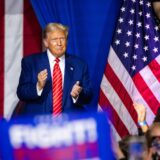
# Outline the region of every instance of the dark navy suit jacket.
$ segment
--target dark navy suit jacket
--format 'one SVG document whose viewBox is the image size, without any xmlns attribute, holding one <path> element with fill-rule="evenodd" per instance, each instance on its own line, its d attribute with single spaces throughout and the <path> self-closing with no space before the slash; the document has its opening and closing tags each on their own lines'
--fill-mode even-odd
<svg viewBox="0 0 160 160">
<path fill-rule="evenodd" d="M 43 114 L 47 114 L 52 113 L 52 79 L 51 74 L 47 52 L 41 52 L 43 53 L 36 54 L 26 57 L 22 59 L 22 69 L 18 86 L 17 90 L 17 94 L 20 100 L 25 102 L 25 106 L 23 108 L 23 114 L 32 115 Z M 89 78 L 88 69 L 87 65 L 81 60 L 78 58 L 74 56 L 68 55 L 66 53 L 65 58 L 65 71 L 64 76 L 63 97 L 62 108 L 63 112 L 67 113 L 68 112 L 78 112 L 85 111 L 84 104 L 85 104 L 89 103 L 92 97 L 92 90 L 91 83 Z M 48 72 L 48 75 L 46 83 L 42 93 L 40 97 L 39 95 L 38 97 L 36 87 L 38 73 L 46 68 Z M 80 85 L 83 88 L 76 103 L 74 105 L 72 98 L 70 94 L 72 88 L 76 81 L 80 81 Z"/>
</svg>

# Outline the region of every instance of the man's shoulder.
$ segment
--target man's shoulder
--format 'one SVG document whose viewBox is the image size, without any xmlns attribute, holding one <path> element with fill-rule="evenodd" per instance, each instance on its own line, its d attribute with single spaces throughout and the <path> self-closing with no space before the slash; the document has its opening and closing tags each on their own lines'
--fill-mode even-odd
<svg viewBox="0 0 160 160">
<path fill-rule="evenodd" d="M 75 55 L 72 55 L 67 53 L 65 56 L 67 61 L 75 64 L 85 64 L 85 61 L 81 58 Z"/>
<path fill-rule="evenodd" d="M 38 59 L 47 55 L 46 52 L 36 52 L 38 53 L 34 53 L 23 57 L 24 60 L 31 60 Z"/>
</svg>

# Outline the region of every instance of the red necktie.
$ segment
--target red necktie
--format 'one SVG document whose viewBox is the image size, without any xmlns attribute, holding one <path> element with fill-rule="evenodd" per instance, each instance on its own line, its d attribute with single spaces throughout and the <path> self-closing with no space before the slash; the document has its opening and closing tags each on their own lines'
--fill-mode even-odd
<svg viewBox="0 0 160 160">
<path fill-rule="evenodd" d="M 59 61 L 60 61 L 57 57 L 55 60 L 56 62 L 54 66 L 53 73 L 53 82 L 52 80 L 53 86 L 52 84 L 53 88 L 53 115 L 57 116 L 61 114 L 62 110 L 62 92 L 63 94 L 62 87 L 62 75 L 59 65 Z"/>
</svg>

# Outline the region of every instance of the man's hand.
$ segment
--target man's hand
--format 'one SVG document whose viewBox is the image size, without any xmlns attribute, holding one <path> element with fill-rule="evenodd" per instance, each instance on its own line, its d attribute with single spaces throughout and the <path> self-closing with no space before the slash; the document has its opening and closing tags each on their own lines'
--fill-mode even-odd
<svg viewBox="0 0 160 160">
<path fill-rule="evenodd" d="M 38 82 L 37 83 L 39 91 L 40 90 L 44 88 L 48 74 L 47 69 L 45 69 L 41 71 L 38 73 Z"/>
<path fill-rule="evenodd" d="M 77 81 L 72 88 L 71 93 L 70 93 L 72 97 L 76 99 L 78 97 L 82 90 L 82 86 L 81 88 L 80 83 L 81 82 Z"/>
<path fill-rule="evenodd" d="M 138 117 L 138 122 L 142 122 L 146 120 L 146 109 L 144 105 L 142 104 L 134 103 L 133 105 L 137 113 Z"/>
<path fill-rule="evenodd" d="M 137 113 L 138 117 L 138 123 L 141 128 L 141 129 L 143 133 L 147 132 L 148 128 L 148 126 L 146 122 L 146 109 L 144 105 L 143 104 L 135 103 L 133 105 Z"/>
</svg>

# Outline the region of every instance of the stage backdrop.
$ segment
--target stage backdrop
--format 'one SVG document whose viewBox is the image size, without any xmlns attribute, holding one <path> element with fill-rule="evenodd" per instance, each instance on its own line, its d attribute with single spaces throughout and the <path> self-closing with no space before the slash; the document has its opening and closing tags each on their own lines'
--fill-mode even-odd
<svg viewBox="0 0 160 160">
<path fill-rule="evenodd" d="M 91 109 L 96 109 L 98 98 L 100 84 L 107 59 L 110 44 L 115 26 L 115 23 L 119 13 L 120 5 L 121 0 L 100 0 L 102 1 L 94 0 L 31 0 L 35 12 L 35 13 L 33 11 L 29 0 L 0 0 L 0 28 L 1 32 L 0 41 L 0 54 L 1 52 L 0 63 L 0 115 L 6 118 L 10 117 L 18 101 L 16 94 L 16 90 L 20 72 L 20 62 L 22 57 L 26 55 L 32 54 L 41 50 L 41 29 L 39 25 L 40 24 L 42 28 L 49 22 L 62 22 L 70 27 L 69 34 L 68 51 L 70 54 L 74 54 L 84 59 L 88 64 L 90 73 L 94 88 L 95 96 L 94 100 L 90 106 L 96 106 Z M 38 23 L 34 13 L 36 14 L 40 23 Z"/>
<path fill-rule="evenodd" d="M 104 71 L 105 66 L 107 61 L 107 57 L 116 21 L 119 14 L 120 4 L 121 6 L 121 0 L 62 0 L 31 0 L 34 10 L 43 29 L 47 23 L 52 22 L 59 22 L 69 26 L 69 31 L 68 52 L 78 56 L 85 60 L 88 64 L 91 78 L 94 88 L 94 97 L 92 102 L 87 108 L 92 110 L 96 110 L 98 101 L 99 91 L 100 85 Z"/>
<path fill-rule="evenodd" d="M 150 125 L 160 104 L 160 82 L 159 84 L 160 76 L 160 66 L 159 68 L 160 60 L 159 53 L 160 49 L 159 36 L 159 30 L 155 23 L 152 6 L 149 0 L 123 0 L 121 9 L 120 10 L 121 1 L 115 0 L 65 0 L 31 0 L 33 6 L 42 28 L 49 22 L 60 22 L 70 26 L 70 34 L 68 47 L 68 52 L 75 54 L 83 58 L 88 64 L 94 88 L 95 96 L 90 108 L 97 106 L 97 101 L 99 94 L 99 85 L 101 85 L 99 104 L 99 109 L 107 111 L 108 110 L 112 113 L 112 117 L 111 121 L 112 127 L 116 134 L 117 140 L 128 134 L 135 134 L 137 131 L 137 116 L 133 106 L 134 102 L 143 104 L 147 109 L 147 121 Z M 109 48 L 111 40 L 112 42 L 108 60 L 107 60 Z M 112 35 L 115 28 L 115 33 L 112 40 Z M 115 23 L 118 18 L 116 29 L 115 27 Z M 103 72 L 104 73 L 103 80 L 102 79 Z"/>
<path fill-rule="evenodd" d="M 0 0 L 0 54 L 0 115 L 6 118 L 10 117 L 18 101 L 16 94 L 16 90 L 20 72 L 20 62 L 22 57 L 42 50 L 42 40 L 41 29 L 49 22 L 60 22 L 69 26 L 70 29 L 68 47 L 68 52 L 81 57 L 88 63 L 90 74 L 94 88 L 94 99 L 88 108 L 96 110 L 99 94 L 100 82 L 101 86 L 99 104 L 101 110 L 109 110 L 113 113 L 111 121 L 112 127 L 115 132 L 118 139 L 128 134 L 134 134 L 137 130 L 136 114 L 132 104 L 135 102 L 143 103 L 147 109 L 147 122 L 151 124 L 160 102 L 160 87 L 159 83 L 160 77 L 159 73 L 160 69 L 159 65 L 160 63 L 159 53 L 160 49 L 159 36 L 159 30 L 155 23 L 152 7 L 149 0 L 124 0 L 123 5 L 121 0 L 32 0 Z M 34 13 L 31 6 L 31 2 L 34 9 Z M 109 47 L 110 48 L 109 59 L 108 57 Z M 35 14 L 36 13 L 39 23 L 37 21 Z M 114 29 L 116 34 L 113 35 Z M 103 79 L 101 78 L 104 72 Z M 117 28 L 116 24 L 118 18 Z M 111 40 L 112 44 L 110 49 Z"/>
</svg>

